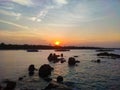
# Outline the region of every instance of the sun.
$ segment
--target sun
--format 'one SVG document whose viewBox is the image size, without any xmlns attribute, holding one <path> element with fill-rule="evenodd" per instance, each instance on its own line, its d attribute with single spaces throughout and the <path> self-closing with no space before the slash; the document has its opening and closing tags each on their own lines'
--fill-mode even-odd
<svg viewBox="0 0 120 90">
<path fill-rule="evenodd" d="M 61 45 L 60 44 L 60 41 L 55 41 L 54 45 L 55 44 L 57 46 Z"/>
</svg>

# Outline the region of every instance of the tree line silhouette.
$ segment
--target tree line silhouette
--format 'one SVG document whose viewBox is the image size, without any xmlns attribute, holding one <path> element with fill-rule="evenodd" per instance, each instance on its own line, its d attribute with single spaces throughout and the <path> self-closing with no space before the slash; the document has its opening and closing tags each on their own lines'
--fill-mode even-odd
<svg viewBox="0 0 120 90">
<path fill-rule="evenodd" d="M 2 42 L 1 44 L 0 42 L 0 50 L 21 50 L 34 49 L 104 49 L 101 47 L 95 47 L 81 46 L 58 46 L 44 45 L 33 45 L 25 44 L 21 45 L 17 44 L 6 44 Z"/>
</svg>

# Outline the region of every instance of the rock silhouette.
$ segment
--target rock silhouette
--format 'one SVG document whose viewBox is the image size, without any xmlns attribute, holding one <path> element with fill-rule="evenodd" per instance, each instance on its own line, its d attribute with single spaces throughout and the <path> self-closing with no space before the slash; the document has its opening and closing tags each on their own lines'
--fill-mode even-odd
<svg viewBox="0 0 120 90">
<path fill-rule="evenodd" d="M 77 60 L 76 61 L 74 57 L 70 57 L 68 60 L 68 64 L 71 66 L 77 65 L 75 64 L 81 62 Z"/>
<path fill-rule="evenodd" d="M 39 70 L 39 76 L 43 78 L 45 78 L 49 76 L 49 74 L 50 76 L 53 69 L 49 64 L 45 64 L 41 66 Z"/>
<path fill-rule="evenodd" d="M 33 64 L 31 64 L 28 69 L 29 73 L 29 76 L 33 76 L 34 75 L 34 71 L 37 70 Z"/>
<path fill-rule="evenodd" d="M 5 88 L 2 90 L 15 90 L 16 84 L 16 82 L 12 81 L 6 81 L 5 83 L 7 84 Z"/>
<path fill-rule="evenodd" d="M 66 61 L 63 57 L 63 54 L 59 55 L 57 55 L 54 53 L 55 54 L 50 53 L 50 55 L 48 57 L 48 61 L 51 62 L 55 63 L 59 62 L 64 63 Z"/>
</svg>

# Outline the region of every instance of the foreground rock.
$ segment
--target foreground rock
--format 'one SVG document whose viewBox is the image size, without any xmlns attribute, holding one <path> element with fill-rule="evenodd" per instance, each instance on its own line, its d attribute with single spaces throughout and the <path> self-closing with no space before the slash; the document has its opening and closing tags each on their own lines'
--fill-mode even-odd
<svg viewBox="0 0 120 90">
<path fill-rule="evenodd" d="M 51 73 L 53 69 L 49 64 L 45 64 L 41 66 L 39 70 L 39 76 L 43 78 L 47 78 L 50 74 L 51 76 Z"/>
<path fill-rule="evenodd" d="M 68 63 L 71 67 L 72 66 L 76 65 L 76 63 L 80 63 L 81 62 L 77 60 L 76 61 L 74 57 L 70 57 L 68 61 Z"/>
<path fill-rule="evenodd" d="M 104 52 L 102 53 L 98 53 L 97 56 L 101 56 L 105 57 L 114 58 L 112 59 L 120 58 L 120 55 L 112 53 Z"/>
<path fill-rule="evenodd" d="M 2 90 L 15 90 L 16 84 L 16 82 L 7 80 L 2 83 L 6 83 L 6 87 Z"/>
<path fill-rule="evenodd" d="M 53 81 L 49 83 L 47 87 L 44 87 L 46 88 L 42 90 L 73 90 L 64 84 L 63 83 L 63 77 L 62 76 L 58 76 L 57 79 L 57 81 Z"/>
</svg>

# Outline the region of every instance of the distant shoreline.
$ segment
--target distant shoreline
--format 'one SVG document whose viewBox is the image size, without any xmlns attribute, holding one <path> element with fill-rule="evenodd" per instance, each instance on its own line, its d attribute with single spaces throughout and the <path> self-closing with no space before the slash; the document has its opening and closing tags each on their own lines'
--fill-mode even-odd
<svg viewBox="0 0 120 90">
<path fill-rule="evenodd" d="M 51 50 L 54 49 L 52 50 L 57 49 L 115 49 L 120 50 L 120 48 L 110 48 L 96 47 L 82 46 L 57 46 L 43 45 L 30 45 L 26 44 L 22 45 L 14 44 L 7 44 L 1 43 L 0 46 L 0 50 L 22 50 L 35 49 L 47 50 Z"/>
</svg>

